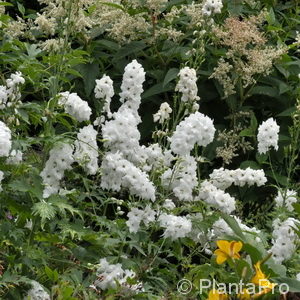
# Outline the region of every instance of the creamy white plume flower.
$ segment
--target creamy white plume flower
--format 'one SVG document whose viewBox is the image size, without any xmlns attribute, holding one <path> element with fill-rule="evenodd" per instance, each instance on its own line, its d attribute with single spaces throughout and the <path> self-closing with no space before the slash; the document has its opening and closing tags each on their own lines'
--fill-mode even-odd
<svg viewBox="0 0 300 300">
<path fill-rule="evenodd" d="M 101 290 L 105 290 L 111 288 L 115 288 L 117 287 L 117 283 L 121 285 L 123 285 L 127 283 L 127 279 L 132 278 L 133 278 L 137 275 L 131 270 L 127 270 L 129 269 L 123 270 L 123 269 L 121 264 L 109 264 L 106 258 L 102 258 L 96 272 L 97 278 L 98 279 L 94 282 L 94 286 L 100 288 Z"/>
<path fill-rule="evenodd" d="M 276 263 L 280 264 L 284 261 L 290 259 L 296 250 L 296 242 L 300 240 L 293 228 L 297 228 L 297 225 L 300 225 L 300 221 L 293 218 L 289 218 L 284 221 L 280 221 L 278 218 L 273 221 L 273 230 L 272 237 L 273 237 L 272 241 L 273 245 L 269 251 L 273 254 L 272 256 Z"/>
<path fill-rule="evenodd" d="M 32 288 L 29 290 L 25 299 L 36 300 L 50 300 L 50 296 L 49 295 L 45 290 L 43 286 L 39 283 L 33 280 L 32 279 L 31 284 Z"/>
<path fill-rule="evenodd" d="M 69 114 L 75 118 L 76 120 L 80 122 L 89 120 L 92 113 L 92 111 L 87 102 L 83 100 L 75 93 L 64 92 L 59 94 L 59 99 L 58 103 L 64 106 L 65 112 Z"/>
<path fill-rule="evenodd" d="M 64 175 L 64 171 L 71 169 L 71 165 L 74 161 L 73 154 L 73 147 L 69 144 L 63 143 L 59 143 L 51 149 L 49 154 L 49 158 L 43 170 L 40 174 L 41 178 L 42 176 L 44 186 L 43 197 L 46 198 L 53 194 L 57 194 L 60 188 L 60 182 Z"/>
<path fill-rule="evenodd" d="M 235 209 L 235 199 L 227 193 L 226 193 L 222 190 L 217 188 L 213 184 L 206 180 L 201 183 L 199 193 L 195 200 L 202 200 L 216 208 L 220 209 L 223 212 L 228 214 L 232 213 Z"/>
<path fill-rule="evenodd" d="M 88 175 L 96 175 L 98 168 L 98 155 L 97 136 L 97 132 L 91 124 L 82 128 L 77 135 L 77 139 L 74 144 L 75 148 L 74 159 L 83 166 Z"/>
<path fill-rule="evenodd" d="M 249 167 L 245 169 L 238 168 L 234 170 L 224 169 L 225 168 L 214 169 L 212 173 L 209 176 L 212 183 L 218 188 L 224 190 L 233 184 L 237 186 L 242 186 L 246 185 L 251 186 L 255 184 L 258 186 L 264 185 L 267 181 L 267 179 L 265 175 L 264 170 L 254 170 Z"/>
<path fill-rule="evenodd" d="M 0 122 L 0 157 L 5 157 L 9 156 L 10 151 L 12 146 L 11 137 L 11 133 L 10 129 L 6 126 L 6 124 L 1 121 Z"/>
<path fill-rule="evenodd" d="M 197 163 L 194 157 L 187 155 L 179 158 L 173 169 L 169 169 L 164 172 L 161 177 L 162 182 L 163 186 L 167 188 L 171 188 L 174 194 L 179 200 L 184 201 L 193 201 L 193 189 L 198 185 L 196 169 L 197 171 Z"/>
<path fill-rule="evenodd" d="M 186 102 L 191 101 L 196 101 L 200 99 L 200 98 L 201 97 L 197 96 L 198 90 L 196 82 L 197 80 L 196 74 L 196 70 L 188 67 L 184 67 L 184 68 L 180 70 L 178 76 L 179 76 L 179 80 L 175 88 L 175 91 L 180 91 L 178 92 L 182 93 L 181 101 Z"/>
<path fill-rule="evenodd" d="M 111 99 L 114 95 L 113 81 L 112 81 L 110 77 L 104 74 L 102 78 L 98 80 L 96 80 L 96 85 L 94 90 L 95 96 L 95 98 L 100 99 L 104 99 L 104 103 L 103 110 L 108 116 L 110 118 L 112 114 L 111 113 L 110 107 Z"/>
<path fill-rule="evenodd" d="M 297 192 L 293 190 L 286 190 L 286 192 L 278 190 L 278 193 L 274 200 L 275 200 L 276 206 L 276 207 L 280 208 L 282 207 L 286 207 L 288 211 L 292 212 L 294 209 L 293 204 L 297 202 Z"/>
<path fill-rule="evenodd" d="M 186 118 L 177 125 L 175 131 L 170 139 L 171 145 L 170 143 L 171 150 L 175 153 L 183 156 L 185 155 L 189 155 L 191 151 L 196 143 L 200 146 L 206 146 L 213 141 L 215 132 L 215 128 L 212 120 L 208 117 L 199 112 L 195 112 Z"/>
<path fill-rule="evenodd" d="M 211 16 L 209 15 L 213 14 L 221 13 L 221 10 L 223 6 L 222 0 L 205 0 L 202 10 L 202 12 L 204 15 Z"/>
<path fill-rule="evenodd" d="M 149 176 L 131 163 L 131 162 L 123 158 L 121 153 L 114 153 L 108 152 L 103 159 L 101 167 L 102 172 L 101 181 L 101 188 L 116 191 L 120 191 L 121 187 L 129 189 L 131 194 L 141 198 L 150 200 L 155 201 L 155 188 L 153 184 L 149 179 Z"/>
<path fill-rule="evenodd" d="M 269 147 L 274 147 L 275 150 L 278 150 L 278 142 L 279 136 L 278 136 L 280 128 L 277 124 L 275 120 L 273 118 L 269 118 L 266 122 L 265 120 L 260 126 L 259 125 L 257 138 L 258 142 L 258 151 L 260 154 L 264 154 L 271 148 Z"/>
<path fill-rule="evenodd" d="M 165 239 L 169 237 L 173 240 L 186 237 L 191 231 L 192 229 L 192 225 L 191 220 L 185 217 L 177 216 L 164 213 L 159 216 L 159 218 L 160 226 L 164 228 L 165 230 L 163 235 Z"/>
<path fill-rule="evenodd" d="M 128 221 L 126 221 L 126 225 L 128 226 L 129 230 L 131 233 L 135 233 L 139 231 L 140 227 L 140 223 L 143 222 L 145 226 L 146 226 L 150 225 L 148 224 L 155 221 L 156 212 L 153 210 L 151 208 L 148 204 L 144 210 L 142 210 L 137 208 L 133 208 L 127 213 Z"/>
<path fill-rule="evenodd" d="M 170 118 L 170 114 L 172 113 L 172 109 L 171 108 L 167 102 L 161 103 L 159 111 L 155 114 L 154 113 L 153 118 L 154 122 L 160 122 L 158 123 L 162 124 L 167 120 Z"/>
</svg>

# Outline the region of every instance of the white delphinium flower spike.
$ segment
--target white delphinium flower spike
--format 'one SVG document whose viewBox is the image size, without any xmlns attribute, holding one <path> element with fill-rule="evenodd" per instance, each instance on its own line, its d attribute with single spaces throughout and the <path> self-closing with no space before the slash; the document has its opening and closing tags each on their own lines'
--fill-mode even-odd
<svg viewBox="0 0 300 300">
<path fill-rule="evenodd" d="M 103 110 L 107 115 L 110 119 L 112 115 L 110 108 L 111 99 L 114 95 L 114 93 L 113 82 L 109 76 L 105 75 L 101 78 L 102 79 L 96 80 L 96 85 L 94 90 L 95 96 L 95 98 L 100 99 L 104 99 L 104 103 Z"/>
<path fill-rule="evenodd" d="M 148 227 L 149 223 L 155 221 L 156 212 L 148 205 L 144 210 L 143 210 L 136 208 L 132 208 L 129 213 L 128 211 L 127 218 L 128 216 L 128 221 L 126 221 L 126 225 L 128 226 L 130 232 L 133 233 L 139 232 L 140 224 L 142 222 Z"/>
<path fill-rule="evenodd" d="M 187 117 L 177 125 L 175 131 L 170 139 L 171 145 L 170 143 L 171 150 L 175 153 L 183 156 L 185 155 L 189 155 L 191 151 L 196 143 L 200 146 L 206 146 L 213 141 L 215 132 L 215 128 L 212 120 L 208 117 L 199 112 L 195 112 Z"/>
<path fill-rule="evenodd" d="M 75 93 L 64 92 L 59 94 L 59 99 L 58 103 L 64 106 L 65 112 L 69 114 L 75 118 L 76 120 L 80 122 L 89 120 L 92 113 L 91 109 L 86 101 L 83 100 Z"/>
<path fill-rule="evenodd" d="M 186 102 L 190 101 L 190 102 L 199 100 L 200 98 L 201 97 L 197 96 L 198 90 L 196 82 L 197 80 L 196 74 L 196 70 L 188 67 L 185 67 L 179 71 L 179 80 L 175 88 L 175 91 L 179 91 L 182 95 L 181 100 L 182 102 Z"/>
<path fill-rule="evenodd" d="M 74 159 L 79 163 L 83 165 L 88 175 L 95 175 L 98 169 L 98 155 L 97 136 L 97 132 L 91 124 L 82 128 L 77 135 L 77 139 L 74 144 L 75 148 Z"/>
<path fill-rule="evenodd" d="M 11 133 L 10 129 L 6 126 L 6 124 L 1 121 L 0 122 L 0 157 L 5 157 L 9 156 L 10 151 L 12 146 L 11 137 Z"/>
<path fill-rule="evenodd" d="M 257 138 L 258 142 L 258 151 L 260 154 L 264 154 L 268 151 L 270 147 L 274 147 L 275 150 L 278 150 L 278 143 L 279 135 L 278 137 L 280 127 L 278 126 L 276 122 L 273 118 L 269 118 L 266 122 L 265 120 L 260 126 L 259 125 Z"/>
<path fill-rule="evenodd" d="M 43 180 L 43 183 L 45 187 L 43 193 L 43 198 L 48 198 L 50 195 L 58 193 L 60 186 L 60 180 L 63 178 L 65 170 L 71 169 L 71 165 L 74 161 L 73 154 L 73 148 L 71 145 L 63 143 L 59 143 L 51 149 L 49 154 L 49 158 L 43 170 L 40 174 Z"/>
</svg>

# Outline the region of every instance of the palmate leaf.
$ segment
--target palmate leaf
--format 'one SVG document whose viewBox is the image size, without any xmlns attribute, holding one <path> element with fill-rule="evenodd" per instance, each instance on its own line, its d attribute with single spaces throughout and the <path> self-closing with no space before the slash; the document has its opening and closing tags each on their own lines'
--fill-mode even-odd
<svg viewBox="0 0 300 300">
<path fill-rule="evenodd" d="M 53 201 L 51 201 L 51 204 L 57 208 L 58 213 L 63 214 L 61 215 L 66 216 L 67 211 L 68 212 L 73 216 L 76 214 L 81 217 L 82 220 L 83 218 L 83 217 L 80 211 L 69 204 L 64 200 L 60 199 L 56 199 Z"/>
<path fill-rule="evenodd" d="M 50 203 L 45 202 L 47 201 L 42 200 L 41 202 L 34 204 L 33 209 L 32 207 L 33 215 L 35 215 L 41 217 L 42 228 L 46 221 L 46 220 L 50 220 L 54 218 L 56 214 L 56 208 Z"/>
</svg>

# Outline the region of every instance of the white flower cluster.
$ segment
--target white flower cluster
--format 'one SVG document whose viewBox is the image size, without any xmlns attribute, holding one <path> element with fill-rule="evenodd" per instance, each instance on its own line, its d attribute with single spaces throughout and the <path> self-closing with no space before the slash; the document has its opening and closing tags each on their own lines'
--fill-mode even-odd
<svg viewBox="0 0 300 300">
<path fill-rule="evenodd" d="M 70 114 L 72 116 L 78 121 L 80 122 L 89 120 L 92 113 L 91 109 L 86 101 L 83 100 L 75 93 L 64 92 L 59 94 L 59 102 L 58 100 L 59 105 L 63 105 L 66 113 Z"/>
<path fill-rule="evenodd" d="M 0 85 L 0 109 L 3 109 L 7 107 L 16 106 L 20 105 L 21 101 L 20 102 L 21 97 L 20 90 L 19 91 L 20 85 L 21 85 L 25 83 L 25 79 L 22 77 L 22 73 L 21 72 L 17 72 L 15 73 L 10 75 L 10 78 L 6 80 L 6 86 L 2 85 Z"/>
<path fill-rule="evenodd" d="M 221 10 L 223 6 L 222 0 L 206 0 L 203 6 L 202 11 L 204 15 L 211 16 L 209 15 L 213 14 L 221 13 Z"/>
<path fill-rule="evenodd" d="M 168 238 L 169 237 L 173 240 L 186 237 L 191 231 L 192 229 L 192 225 L 191 220 L 187 219 L 189 218 L 179 216 L 171 215 L 164 213 L 160 215 L 158 219 L 161 227 L 165 228 L 164 235 L 163 233 L 164 238 Z"/>
<path fill-rule="evenodd" d="M 159 111 L 155 114 L 154 113 L 153 118 L 154 122 L 160 122 L 158 123 L 162 124 L 167 120 L 169 119 L 171 112 L 172 114 L 172 110 L 171 108 L 167 102 L 161 103 Z"/>
<path fill-rule="evenodd" d="M 156 143 L 157 144 L 152 144 L 147 147 L 143 146 L 142 145 L 139 152 L 138 152 L 142 170 L 148 172 L 152 170 L 150 169 L 156 169 L 160 167 L 164 167 L 169 165 L 172 158 L 169 157 L 169 152 L 167 151 L 163 152 L 162 148 Z"/>
<path fill-rule="evenodd" d="M 164 204 L 163 202 L 163 207 L 167 210 L 173 210 L 176 206 L 172 200 L 170 199 L 165 199 Z"/>
<path fill-rule="evenodd" d="M 15 150 L 15 149 L 11 151 L 9 156 L 6 161 L 7 164 L 17 165 L 18 164 L 21 162 L 22 162 L 23 158 L 23 153 L 19 150 Z"/>
<path fill-rule="evenodd" d="M 266 122 L 265 120 L 260 126 L 259 125 L 257 138 L 258 142 L 258 151 L 260 154 L 264 154 L 268 151 L 270 147 L 274 147 L 275 150 L 278 150 L 278 142 L 279 136 L 278 136 L 280 128 L 277 124 L 275 120 L 273 118 L 269 118 Z"/>
<path fill-rule="evenodd" d="M 221 218 L 214 222 L 211 229 L 210 238 L 215 241 L 225 235 L 229 235 L 233 236 L 234 234 L 233 230 L 230 227 L 224 219 Z M 262 241 L 261 240 L 259 236 L 262 232 L 254 227 L 251 228 L 244 224 L 242 222 L 239 218 L 233 215 L 232 217 L 236 220 L 239 226 L 244 233 L 249 233 L 256 236 L 255 240 L 258 242 Z"/>
<path fill-rule="evenodd" d="M 196 169 L 197 171 L 197 163 L 194 157 L 188 155 L 183 157 L 180 157 L 178 161 L 173 168 L 174 169 L 169 169 L 163 173 L 162 178 L 161 176 L 163 187 L 170 187 L 175 195 L 179 200 L 186 201 L 192 201 L 193 197 L 192 193 L 194 188 L 198 185 Z"/>
<path fill-rule="evenodd" d="M 227 193 L 226 193 L 222 190 L 217 188 L 217 187 L 210 182 L 206 180 L 201 183 L 201 184 L 198 196 L 195 200 L 202 200 L 211 205 L 219 209 L 223 212 L 228 214 L 232 213 L 235 209 L 235 199 Z"/>
<path fill-rule="evenodd" d="M 191 102 L 199 100 L 200 98 L 201 97 L 197 96 L 198 90 L 196 82 L 197 80 L 196 74 L 196 70 L 188 67 L 185 67 L 179 71 L 179 80 L 175 88 L 175 91 L 179 91 L 182 95 L 181 100 L 182 102 L 186 102 L 190 101 Z"/>
<path fill-rule="evenodd" d="M 109 264 L 106 259 L 107 258 L 103 258 L 101 259 L 100 260 L 100 265 L 97 270 L 96 274 L 98 279 L 94 282 L 94 286 L 95 286 L 103 290 L 105 290 L 111 288 L 116 288 L 117 286 L 117 282 L 121 285 L 126 284 L 128 278 L 133 278 L 137 275 L 131 270 L 127 270 L 129 269 L 123 270 L 123 269 L 121 264 Z"/>
<path fill-rule="evenodd" d="M 74 144 L 75 148 L 74 159 L 79 163 L 83 165 L 88 175 L 95 175 L 98 169 L 98 155 L 97 136 L 97 132 L 91 124 L 82 128 L 77 135 L 77 139 Z"/>
<path fill-rule="evenodd" d="M 272 235 L 273 239 L 272 238 L 273 245 L 270 251 L 273 255 L 274 261 L 280 264 L 285 260 L 290 259 L 296 250 L 296 242 L 299 238 L 293 228 L 297 228 L 297 225 L 300 225 L 299 221 L 293 218 L 289 218 L 282 222 L 278 219 L 273 220 L 273 231 Z"/>
<path fill-rule="evenodd" d="M 135 233 L 139 230 L 141 221 L 142 222 L 143 222 L 145 226 L 148 226 L 150 222 L 156 221 L 155 220 L 156 212 L 153 210 L 151 208 L 148 204 L 144 210 L 143 210 L 136 208 L 132 208 L 129 213 L 128 211 L 127 217 L 128 215 L 128 221 L 126 221 L 126 223 L 131 233 Z"/>
<path fill-rule="evenodd" d="M 9 156 L 12 144 L 11 139 L 11 133 L 10 129 L 6 126 L 6 124 L 1 121 L 0 122 L 0 157 L 5 157 Z"/>
<path fill-rule="evenodd" d="M 300 280 L 300 274 L 299 272 L 296 276 L 296 278 L 299 282 Z"/>
<path fill-rule="evenodd" d="M 172 151 L 177 154 L 182 155 L 189 155 L 196 142 L 200 146 L 205 146 L 212 142 L 214 137 L 215 132 L 215 128 L 212 120 L 208 117 L 199 112 L 196 112 L 187 117 L 176 126 L 176 129 L 173 135 L 170 139 L 171 143 L 170 146 Z"/>
<path fill-rule="evenodd" d="M 1 181 L 2 181 L 4 177 L 4 174 L 1 170 L 0 172 L 0 192 L 2 192 L 3 188 L 2 190 Z"/>
<path fill-rule="evenodd" d="M 133 162 L 139 161 L 140 148 L 139 141 L 140 137 L 140 133 L 137 127 L 138 121 L 135 116 L 131 109 L 126 108 L 126 109 L 113 113 L 113 119 L 105 122 L 102 127 L 102 136 L 104 140 L 104 146 L 109 149 L 113 152 L 119 151 L 123 154 L 125 158 Z"/>
<path fill-rule="evenodd" d="M 135 195 L 144 199 L 155 200 L 155 188 L 153 184 L 149 179 L 148 175 L 135 166 L 130 162 L 122 157 L 121 153 L 112 153 L 108 152 L 103 159 L 101 167 L 102 171 L 101 184 L 101 188 L 116 191 L 120 191 L 121 187 L 128 188 L 131 194 Z"/>
<path fill-rule="evenodd" d="M 126 107 L 132 109 L 136 113 L 140 105 L 141 99 L 141 95 L 143 91 L 143 83 L 145 80 L 145 73 L 143 68 L 141 64 L 134 60 L 126 66 L 125 69 L 121 86 L 120 101 L 125 104 L 122 105 L 121 110 Z"/>
<path fill-rule="evenodd" d="M 279 190 L 277 196 L 275 197 L 276 207 L 280 208 L 282 207 L 286 207 L 288 211 L 292 212 L 294 209 L 293 204 L 297 202 L 297 192 L 293 190 L 287 190 L 285 193 Z"/>
<path fill-rule="evenodd" d="M 60 143 L 50 150 L 49 157 L 43 170 L 40 174 L 43 180 L 43 183 L 45 186 L 43 193 L 43 198 L 48 198 L 50 195 L 58 193 L 60 186 L 60 180 L 63 178 L 65 170 L 71 169 L 71 165 L 74 161 L 73 156 L 73 148 L 70 144 Z"/>
<path fill-rule="evenodd" d="M 241 186 L 247 185 L 251 186 L 255 184 L 258 186 L 264 185 L 267 181 L 267 179 L 263 170 L 256 170 L 249 168 L 243 169 L 238 168 L 234 170 L 223 169 L 225 168 L 214 169 L 212 173 L 209 176 L 212 183 L 214 185 L 218 188 L 224 190 L 229 187 L 233 184 L 237 186 Z"/>
<path fill-rule="evenodd" d="M 105 75 L 103 75 L 103 76 L 100 80 L 96 80 L 96 85 L 94 90 L 95 96 L 95 98 L 100 99 L 104 99 L 105 103 L 104 101 L 103 111 L 108 114 L 106 115 L 110 118 L 112 114 L 111 113 L 110 107 L 111 99 L 114 95 L 114 93 L 113 82 L 109 76 Z"/>
<path fill-rule="evenodd" d="M 29 290 L 25 299 L 36 300 L 50 300 L 50 296 L 49 295 L 45 290 L 42 285 L 35 281 L 31 281 L 32 288 Z"/>
</svg>

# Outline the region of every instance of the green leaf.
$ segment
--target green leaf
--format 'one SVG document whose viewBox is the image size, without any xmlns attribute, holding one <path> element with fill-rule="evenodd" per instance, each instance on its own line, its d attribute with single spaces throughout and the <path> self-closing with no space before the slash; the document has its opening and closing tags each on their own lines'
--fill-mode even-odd
<svg viewBox="0 0 300 300">
<path fill-rule="evenodd" d="M 13 6 L 13 4 L 8 2 L 2 2 L 1 0 L 0 5 L 5 6 Z"/>
<path fill-rule="evenodd" d="M 84 83 L 85 92 L 87 97 L 89 97 L 91 93 L 95 86 L 95 81 L 100 74 L 99 65 L 98 63 L 94 62 L 95 63 L 87 64 L 83 64 L 79 66 L 78 65 L 79 72 L 82 75 Z"/>
<path fill-rule="evenodd" d="M 127 56 L 134 53 L 138 53 L 142 50 L 147 47 L 147 44 L 141 41 L 134 41 L 121 48 L 115 55 L 114 58 L 114 60 L 118 60 Z"/>
<path fill-rule="evenodd" d="M 174 68 L 173 68 L 169 70 L 166 75 L 163 82 L 163 87 L 164 87 L 170 82 L 177 77 L 179 70 L 180 69 Z"/>
<path fill-rule="evenodd" d="M 239 225 L 236 220 L 232 217 L 226 214 L 221 212 L 220 214 L 221 216 L 233 231 L 237 236 L 241 238 L 242 241 L 245 241 L 246 239 L 246 238 L 241 229 Z"/>
<path fill-rule="evenodd" d="M 23 16 L 25 15 L 25 8 L 21 3 L 17 2 L 17 5 L 18 9 Z"/>
<path fill-rule="evenodd" d="M 251 91 L 251 95 L 255 95 L 257 94 L 261 95 L 265 95 L 267 96 L 276 98 L 278 95 L 279 94 L 277 89 L 274 88 L 269 86 L 255 86 Z"/>
<path fill-rule="evenodd" d="M 110 7 L 119 9 L 123 11 L 125 11 L 124 7 L 120 5 L 114 3 L 106 2 L 101 2 L 99 3 L 107 6 L 111 6 Z"/>
<path fill-rule="evenodd" d="M 280 284 L 280 283 L 284 283 L 288 285 L 289 289 L 290 292 L 294 292 L 296 293 L 300 292 L 300 282 L 298 280 L 285 277 L 279 277 L 277 278 L 271 278 L 275 281 Z"/>
<path fill-rule="evenodd" d="M 42 202 L 36 203 L 34 205 L 32 209 L 33 213 L 33 215 L 36 215 L 40 217 L 41 218 L 42 228 L 46 221 L 46 220 L 50 220 L 54 218 L 56 213 L 56 209 L 49 203 L 43 200 Z"/>
<path fill-rule="evenodd" d="M 276 117 L 291 117 L 292 114 L 296 111 L 296 107 L 291 107 L 287 109 L 276 115 Z"/>
<path fill-rule="evenodd" d="M 256 170 L 261 169 L 259 165 L 254 161 L 246 160 L 248 161 L 244 161 L 240 164 L 240 168 L 243 169 L 245 169 L 249 167 L 252 169 Z"/>
<path fill-rule="evenodd" d="M 47 266 L 45 266 L 45 272 L 49 279 L 53 282 L 57 282 L 57 281 L 59 277 L 59 275 L 57 271 L 56 270 L 52 270 Z"/>
<path fill-rule="evenodd" d="M 154 95 L 160 94 L 167 91 L 171 90 L 174 87 L 171 85 L 170 84 L 164 87 L 163 88 L 163 83 L 157 83 L 150 88 L 142 95 L 142 99 L 145 99 L 150 97 Z"/>
</svg>

